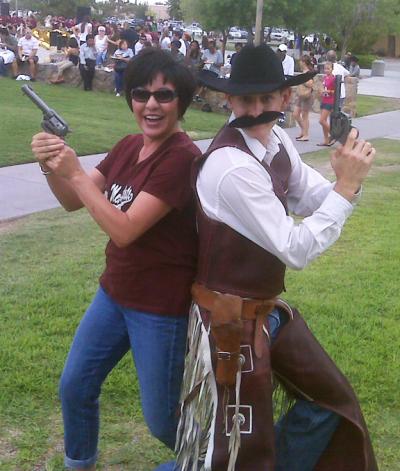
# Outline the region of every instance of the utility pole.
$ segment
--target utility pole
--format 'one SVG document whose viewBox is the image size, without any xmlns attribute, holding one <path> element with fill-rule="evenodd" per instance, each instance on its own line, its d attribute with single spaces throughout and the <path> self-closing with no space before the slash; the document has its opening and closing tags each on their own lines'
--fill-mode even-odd
<svg viewBox="0 0 400 471">
<path fill-rule="evenodd" d="M 255 31 L 255 46 L 262 44 L 263 40 L 263 24 L 262 20 L 263 18 L 263 14 L 264 0 L 257 0 L 256 18 Z"/>
</svg>

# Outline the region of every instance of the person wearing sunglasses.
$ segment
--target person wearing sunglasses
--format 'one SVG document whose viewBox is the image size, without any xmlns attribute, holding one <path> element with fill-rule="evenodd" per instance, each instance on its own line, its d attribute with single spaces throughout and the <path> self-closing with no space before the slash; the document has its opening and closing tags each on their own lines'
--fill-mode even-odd
<svg viewBox="0 0 400 471">
<path fill-rule="evenodd" d="M 184 363 L 188 315 L 191 300 L 190 287 L 194 279 L 197 253 L 194 202 L 190 184 L 191 161 L 201 153 L 180 127 L 180 122 L 193 97 L 196 83 L 189 70 L 176 62 L 167 51 L 148 49 L 130 61 L 125 73 L 125 97 L 142 133 L 123 137 L 95 169 L 86 174 L 73 150 L 61 138 L 42 132 L 33 137 L 32 148 L 51 189 L 65 209 L 72 211 L 84 207 L 99 226 L 110 238 L 106 250 L 106 267 L 100 279 L 100 287 L 77 329 L 60 382 L 60 395 L 63 413 L 65 442 L 65 465 L 70 468 L 94 470 L 97 458 L 99 398 L 101 386 L 108 374 L 128 351 L 132 351 L 138 376 L 143 412 L 151 433 L 170 448 L 174 449 L 177 421 L 177 408 Z M 165 464 L 157 469 L 172 470 L 174 464 Z"/>
</svg>

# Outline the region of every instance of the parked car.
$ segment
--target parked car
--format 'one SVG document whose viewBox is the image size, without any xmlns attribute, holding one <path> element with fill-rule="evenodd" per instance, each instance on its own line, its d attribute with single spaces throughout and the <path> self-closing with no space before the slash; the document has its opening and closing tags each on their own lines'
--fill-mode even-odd
<svg viewBox="0 0 400 471">
<path fill-rule="evenodd" d="M 195 37 L 196 36 L 202 36 L 203 32 L 203 30 L 199 24 L 194 24 L 184 27 L 184 31 L 188 32 L 191 36 Z"/>
<path fill-rule="evenodd" d="M 286 42 L 288 43 L 295 40 L 295 37 L 294 32 L 290 31 L 288 31 L 286 37 Z"/>
<path fill-rule="evenodd" d="M 184 31 L 183 22 L 179 20 L 170 20 L 169 23 L 170 27 L 171 25 L 173 29 L 175 31 Z"/>
<path fill-rule="evenodd" d="M 128 21 L 130 28 L 134 28 L 138 26 L 142 26 L 146 23 L 145 22 L 143 19 L 139 19 L 135 18 L 134 19 L 128 20 Z"/>
<path fill-rule="evenodd" d="M 304 42 L 306 39 L 308 43 L 313 43 L 314 39 L 315 34 L 316 35 L 315 33 L 311 33 L 307 35 L 304 39 Z"/>
<path fill-rule="evenodd" d="M 285 36 L 281 28 L 272 28 L 272 30 L 270 36 L 271 41 L 282 42 L 284 41 Z"/>
<path fill-rule="evenodd" d="M 228 33 L 228 38 L 231 39 L 247 39 L 248 37 L 248 32 L 245 30 L 238 27 L 231 27 Z"/>
</svg>

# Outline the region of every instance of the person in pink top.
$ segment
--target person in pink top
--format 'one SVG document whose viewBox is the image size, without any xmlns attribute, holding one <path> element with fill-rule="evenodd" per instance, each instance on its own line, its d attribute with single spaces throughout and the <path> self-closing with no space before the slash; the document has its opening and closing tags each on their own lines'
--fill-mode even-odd
<svg viewBox="0 0 400 471">
<path fill-rule="evenodd" d="M 330 139 L 329 131 L 330 129 L 329 121 L 329 117 L 333 109 L 334 103 L 335 80 L 335 76 L 333 74 L 333 64 L 330 62 L 326 62 L 324 66 L 324 71 L 325 75 L 323 79 L 323 89 L 321 97 L 320 114 L 320 118 L 319 123 L 321 124 L 324 136 L 324 142 L 317 145 L 322 146 L 330 146 L 335 142 Z"/>
</svg>

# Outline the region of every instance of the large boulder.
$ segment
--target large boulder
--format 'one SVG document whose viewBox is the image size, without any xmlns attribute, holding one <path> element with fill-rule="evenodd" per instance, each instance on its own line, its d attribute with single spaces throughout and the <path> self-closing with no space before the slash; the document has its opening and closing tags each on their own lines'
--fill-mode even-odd
<svg viewBox="0 0 400 471">
<path fill-rule="evenodd" d="M 115 88 L 113 72 L 107 72 L 103 69 L 99 70 L 96 69 L 93 84 L 93 90 L 113 93 Z M 38 65 L 37 80 L 47 82 L 57 74 L 58 67 L 56 63 L 43 63 Z M 80 75 L 79 69 L 77 66 L 73 66 L 64 71 L 63 76 L 66 84 L 77 87 L 83 87 L 83 82 Z M 20 66 L 19 71 L 20 74 L 29 75 L 29 67 L 27 63 L 25 63 Z"/>
</svg>

